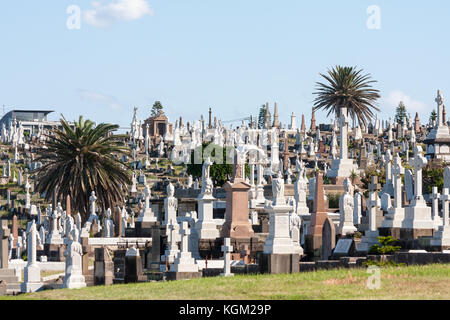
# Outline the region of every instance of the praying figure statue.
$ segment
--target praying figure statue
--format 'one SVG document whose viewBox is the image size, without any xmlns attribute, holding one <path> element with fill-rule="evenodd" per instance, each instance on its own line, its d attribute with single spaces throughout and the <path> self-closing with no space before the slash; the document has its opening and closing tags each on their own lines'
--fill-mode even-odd
<svg viewBox="0 0 450 320">
<path fill-rule="evenodd" d="M 63 253 L 66 258 L 66 269 L 65 276 L 63 282 L 63 288 L 79 288 L 86 287 L 85 279 L 82 273 L 82 255 L 83 257 L 82 245 L 78 242 L 79 234 L 78 230 L 75 227 L 69 234 L 69 243 L 65 252 Z"/>
<path fill-rule="evenodd" d="M 339 202 L 340 214 L 340 223 L 339 228 L 340 234 L 344 235 L 351 234 L 355 233 L 357 230 L 353 223 L 354 201 L 352 193 L 353 189 L 351 184 L 350 179 L 346 178 L 343 184 L 345 192 L 341 197 Z"/>
</svg>

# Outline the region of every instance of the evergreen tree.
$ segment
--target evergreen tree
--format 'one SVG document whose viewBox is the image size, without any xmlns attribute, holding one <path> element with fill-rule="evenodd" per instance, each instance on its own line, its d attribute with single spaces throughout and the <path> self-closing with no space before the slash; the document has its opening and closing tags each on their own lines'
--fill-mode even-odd
<svg viewBox="0 0 450 320">
<path fill-rule="evenodd" d="M 162 115 L 164 112 L 162 111 L 163 107 L 160 101 L 155 101 L 155 102 L 152 107 L 151 112 L 151 116 L 157 116 L 161 111 Z"/>
<path fill-rule="evenodd" d="M 396 113 L 395 118 L 396 122 L 402 124 L 402 125 L 407 121 L 407 117 L 406 108 L 402 100 L 400 102 L 397 108 L 396 109 Z"/>
<path fill-rule="evenodd" d="M 437 117 L 437 114 L 435 110 L 433 109 L 430 116 L 430 122 L 435 121 Z"/>
<path fill-rule="evenodd" d="M 259 111 L 258 120 L 258 128 L 260 129 L 264 128 L 266 119 L 266 105 L 264 104 L 260 107 Z"/>
</svg>

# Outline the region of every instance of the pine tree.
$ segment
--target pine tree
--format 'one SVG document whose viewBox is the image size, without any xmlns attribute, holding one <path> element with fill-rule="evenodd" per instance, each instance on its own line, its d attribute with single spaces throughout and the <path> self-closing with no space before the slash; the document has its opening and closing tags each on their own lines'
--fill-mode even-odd
<svg viewBox="0 0 450 320">
<path fill-rule="evenodd" d="M 430 116 L 430 122 L 435 121 L 437 117 L 437 114 L 435 110 L 433 109 Z"/>
<path fill-rule="evenodd" d="M 407 119 L 406 107 L 405 106 L 402 100 L 400 102 L 397 108 L 396 109 L 396 113 L 395 118 L 396 122 L 403 125 Z"/>
<path fill-rule="evenodd" d="M 258 127 L 259 129 L 263 129 L 265 127 L 266 115 L 266 105 L 264 104 L 260 107 L 259 111 L 258 120 Z"/>
<path fill-rule="evenodd" d="M 159 115 L 159 113 L 164 113 L 162 109 L 163 109 L 163 107 L 160 101 L 155 101 L 155 102 L 152 107 L 151 112 L 151 116 L 154 116 L 152 117 Z"/>
</svg>

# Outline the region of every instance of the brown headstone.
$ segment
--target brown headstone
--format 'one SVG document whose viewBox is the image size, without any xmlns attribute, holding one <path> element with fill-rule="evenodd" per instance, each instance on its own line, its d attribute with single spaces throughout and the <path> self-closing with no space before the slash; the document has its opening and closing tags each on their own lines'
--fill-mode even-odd
<svg viewBox="0 0 450 320">
<path fill-rule="evenodd" d="M 244 262 L 245 264 L 249 264 L 250 262 L 250 251 L 247 244 L 243 244 L 241 247 L 240 257 Z"/>
<path fill-rule="evenodd" d="M 17 248 L 16 247 L 18 236 L 18 220 L 17 215 L 15 215 L 13 216 L 12 225 L 12 231 L 14 239 L 13 240 L 13 248 Z"/>
<path fill-rule="evenodd" d="M 94 275 L 94 285 L 112 285 L 114 276 L 114 265 L 110 255 L 108 249 L 103 247 L 104 248 L 96 248 L 95 251 Z"/>
<path fill-rule="evenodd" d="M 10 235 L 10 231 L 8 228 L 8 221 L 6 220 L 1 220 L 0 231 L 0 269 L 7 269 L 8 267 L 8 240 Z"/>
<path fill-rule="evenodd" d="M 321 259 L 326 260 L 328 260 L 332 254 L 332 252 L 335 247 L 335 241 L 336 233 L 335 226 L 333 222 L 330 218 L 326 218 L 326 219 L 323 226 L 322 233 L 322 242 Z"/>
<path fill-rule="evenodd" d="M 304 132 L 306 131 L 305 122 L 304 114 L 302 114 L 301 128 L 301 132 L 305 133 Z"/>
<path fill-rule="evenodd" d="M 314 205 L 314 209 L 311 215 L 311 220 L 305 240 L 306 242 L 306 252 L 315 256 L 319 256 L 322 254 L 319 250 L 322 245 L 322 237 L 323 225 L 325 221 L 328 217 L 325 210 L 325 206 L 323 184 L 323 174 L 319 171 L 316 176 L 316 183 Z"/>
<path fill-rule="evenodd" d="M 122 220 L 120 207 L 116 207 L 116 209 L 114 215 L 114 222 L 115 236 L 117 237 L 121 237 L 122 225 Z"/>
<path fill-rule="evenodd" d="M 311 131 L 315 131 L 316 130 L 316 126 L 315 113 L 314 108 L 312 108 L 312 113 L 311 124 L 310 129 Z"/>
<path fill-rule="evenodd" d="M 82 237 L 81 240 L 83 254 L 82 259 L 82 274 L 85 276 L 89 275 L 89 254 L 91 250 L 91 248 L 88 243 L 88 237 Z"/>
<path fill-rule="evenodd" d="M 248 198 L 248 191 L 252 187 L 241 179 L 237 179 L 234 183 L 226 182 L 224 188 L 227 194 L 225 221 L 222 231 L 222 237 L 239 238 L 245 238 L 249 239 L 255 234 L 249 221 Z"/>
<path fill-rule="evenodd" d="M 233 167 L 233 178 L 232 182 L 227 181 L 224 186 L 226 193 L 226 198 L 227 200 L 226 205 L 225 222 L 222 231 L 222 237 L 245 239 L 249 239 L 255 234 L 249 220 L 248 199 L 248 191 L 252 187 L 243 180 L 241 171 L 242 165 L 236 155 Z"/>
<path fill-rule="evenodd" d="M 66 211 L 67 215 L 71 215 L 71 199 L 69 194 L 66 198 Z"/>
</svg>

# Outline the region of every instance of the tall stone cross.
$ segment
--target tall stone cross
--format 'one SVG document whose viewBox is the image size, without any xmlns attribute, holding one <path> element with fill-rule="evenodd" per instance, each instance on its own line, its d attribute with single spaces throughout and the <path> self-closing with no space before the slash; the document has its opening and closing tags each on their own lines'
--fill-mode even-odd
<svg viewBox="0 0 450 320">
<path fill-rule="evenodd" d="M 447 226 L 450 225 L 449 206 L 450 197 L 448 188 L 444 188 L 443 190 L 443 194 L 441 196 L 442 205 L 443 209 L 442 213 L 443 217 L 443 226 Z"/>
<path fill-rule="evenodd" d="M 144 190 L 145 202 L 145 210 L 149 209 L 150 205 L 151 190 L 150 189 L 148 184 L 147 183 Z"/>
<path fill-rule="evenodd" d="M 440 126 L 444 123 L 443 114 L 443 105 L 444 101 L 445 101 L 441 91 L 439 89 L 437 93 L 437 99 L 436 97 L 435 101 L 437 104 L 437 113 L 438 126 Z"/>
<path fill-rule="evenodd" d="M 441 197 L 441 196 L 438 192 L 438 186 L 437 188 L 436 186 L 432 188 L 432 197 L 431 195 L 432 201 L 432 217 L 435 222 L 438 217 L 439 217 L 439 201 Z M 444 188 L 443 193 L 446 189 L 448 194 L 448 189 Z"/>
<path fill-rule="evenodd" d="M 223 252 L 224 258 L 224 272 L 220 275 L 225 276 L 230 276 L 234 275 L 231 273 L 231 257 L 230 253 L 232 252 L 233 248 L 233 246 L 231 246 L 231 239 L 229 238 L 225 238 L 224 241 L 224 245 L 221 246 L 221 251 Z"/>
<path fill-rule="evenodd" d="M 393 160 L 390 149 L 388 149 L 384 158 L 385 162 L 385 171 L 386 184 L 390 182 L 392 178 L 392 168 L 391 161 Z"/>
<path fill-rule="evenodd" d="M 188 238 L 191 232 L 188 226 L 188 222 L 183 220 L 180 232 L 181 238 L 181 252 L 185 253 L 188 252 Z"/>
<path fill-rule="evenodd" d="M 424 202 L 424 199 L 422 193 L 422 169 L 428 162 L 426 158 L 422 156 L 422 147 L 418 145 L 416 145 L 414 152 L 414 158 L 410 160 L 410 165 L 414 166 L 415 172 L 415 179 L 414 184 L 415 190 L 414 199 L 414 203 L 420 202 Z"/>
<path fill-rule="evenodd" d="M 169 249 L 170 251 L 174 250 L 178 250 L 177 242 L 176 242 L 175 238 L 175 234 L 176 228 L 174 224 L 173 219 L 170 219 L 169 224 L 169 231 L 170 229 L 168 242 L 169 244 Z"/>
<path fill-rule="evenodd" d="M 347 159 L 348 146 L 347 145 L 347 139 L 348 121 L 347 108 L 340 108 L 341 114 L 339 118 L 340 132 L 341 137 L 340 146 L 340 159 Z"/>
<path fill-rule="evenodd" d="M 371 183 L 369 186 L 370 193 L 369 194 L 369 200 L 367 204 L 369 212 L 369 230 L 371 231 L 375 231 L 377 230 L 376 225 L 376 218 L 377 196 L 377 190 L 378 180 L 377 182 L 378 177 L 374 176 L 373 175 L 371 179 Z"/>
<path fill-rule="evenodd" d="M 397 154 L 394 160 L 394 165 L 392 169 L 393 180 L 394 194 L 394 208 L 401 208 L 402 204 L 402 185 L 401 174 L 404 173 L 404 168 L 402 167 L 401 160 L 400 156 Z"/>
</svg>

